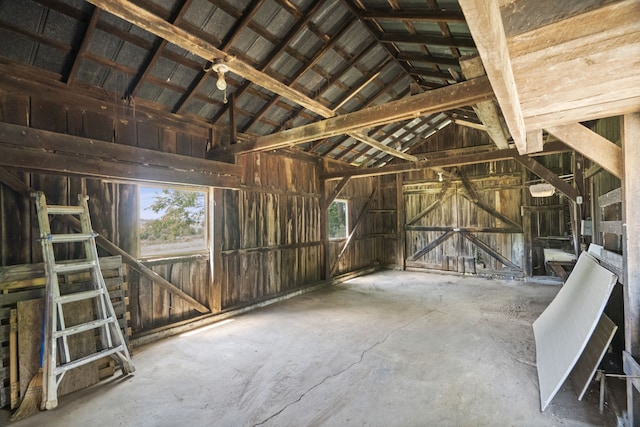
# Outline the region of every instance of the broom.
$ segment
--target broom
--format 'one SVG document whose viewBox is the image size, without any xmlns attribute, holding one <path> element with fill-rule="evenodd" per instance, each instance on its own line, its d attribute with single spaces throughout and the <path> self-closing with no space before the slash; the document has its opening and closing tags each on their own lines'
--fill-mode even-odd
<svg viewBox="0 0 640 427">
<path fill-rule="evenodd" d="M 12 415 L 10 419 L 12 421 L 17 421 L 29 417 L 38 411 L 42 402 L 43 388 L 42 389 L 43 381 L 44 344 L 44 321 L 43 323 L 43 332 L 41 341 L 40 356 L 40 367 L 38 372 L 33 376 L 28 385 L 23 398 L 17 410 Z"/>
</svg>

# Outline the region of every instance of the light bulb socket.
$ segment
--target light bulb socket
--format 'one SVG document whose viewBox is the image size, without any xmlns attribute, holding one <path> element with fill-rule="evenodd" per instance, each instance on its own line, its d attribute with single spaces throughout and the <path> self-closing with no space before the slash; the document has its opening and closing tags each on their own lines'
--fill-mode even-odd
<svg viewBox="0 0 640 427">
<path fill-rule="evenodd" d="M 216 82 L 216 86 L 219 90 L 224 91 L 227 87 L 227 83 L 225 79 L 225 73 L 229 71 L 228 66 L 221 60 L 216 60 L 216 62 L 212 65 L 211 70 L 215 71 L 218 75 L 218 78 Z"/>
</svg>

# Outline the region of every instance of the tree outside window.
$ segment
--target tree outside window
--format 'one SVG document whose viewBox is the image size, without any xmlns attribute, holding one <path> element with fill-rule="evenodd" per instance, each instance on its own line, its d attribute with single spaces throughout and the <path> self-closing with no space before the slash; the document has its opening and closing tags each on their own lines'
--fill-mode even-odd
<svg viewBox="0 0 640 427">
<path fill-rule="evenodd" d="M 343 200 L 334 200 L 329 207 L 328 211 L 329 239 L 337 239 L 346 238 L 348 233 L 347 201 Z"/>
<path fill-rule="evenodd" d="M 204 191 L 177 189 L 162 187 L 141 187 L 139 192 L 140 198 L 140 257 L 150 257 L 162 255 L 175 255 L 199 252 L 207 249 L 206 195 Z"/>
</svg>

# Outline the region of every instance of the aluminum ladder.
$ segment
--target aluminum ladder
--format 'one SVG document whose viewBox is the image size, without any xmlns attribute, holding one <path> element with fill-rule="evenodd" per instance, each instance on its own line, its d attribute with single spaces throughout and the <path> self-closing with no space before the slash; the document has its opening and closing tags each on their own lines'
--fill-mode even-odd
<svg viewBox="0 0 640 427">
<path fill-rule="evenodd" d="M 100 268 L 95 241 L 95 234 L 92 229 L 88 207 L 88 196 L 78 195 L 78 206 L 61 206 L 47 205 L 46 198 L 42 192 L 38 192 L 33 195 L 36 203 L 46 278 L 43 355 L 43 387 L 42 408 L 47 409 L 54 409 L 58 404 L 57 389 L 66 372 L 108 356 L 112 357 L 125 376 L 135 370 L 119 324 Z M 68 337 L 90 330 L 99 330 L 101 347 L 96 352 L 74 360 L 70 356 Z M 81 300 L 93 300 L 95 320 L 67 327 L 65 324 L 64 305 Z M 51 234 L 50 217 L 56 215 L 71 215 L 80 219 L 81 233 L 61 234 Z M 54 244 L 81 242 L 84 250 L 84 258 L 57 263 L 55 258 Z M 67 289 L 59 284 L 59 276 L 64 274 L 83 273 L 89 273 L 90 281 L 83 290 Z"/>
</svg>

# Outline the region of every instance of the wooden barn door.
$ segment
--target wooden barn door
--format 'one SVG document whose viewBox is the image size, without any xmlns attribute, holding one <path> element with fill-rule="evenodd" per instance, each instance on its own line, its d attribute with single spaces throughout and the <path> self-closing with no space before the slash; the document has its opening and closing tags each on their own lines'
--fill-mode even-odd
<svg viewBox="0 0 640 427">
<path fill-rule="evenodd" d="M 458 172 L 455 177 L 438 182 L 408 184 L 403 187 L 405 211 L 406 266 L 458 272 L 470 274 L 497 274 L 517 277 L 522 276 L 522 264 L 524 244 L 520 211 L 522 188 L 520 174 L 478 179 L 471 179 Z"/>
</svg>

